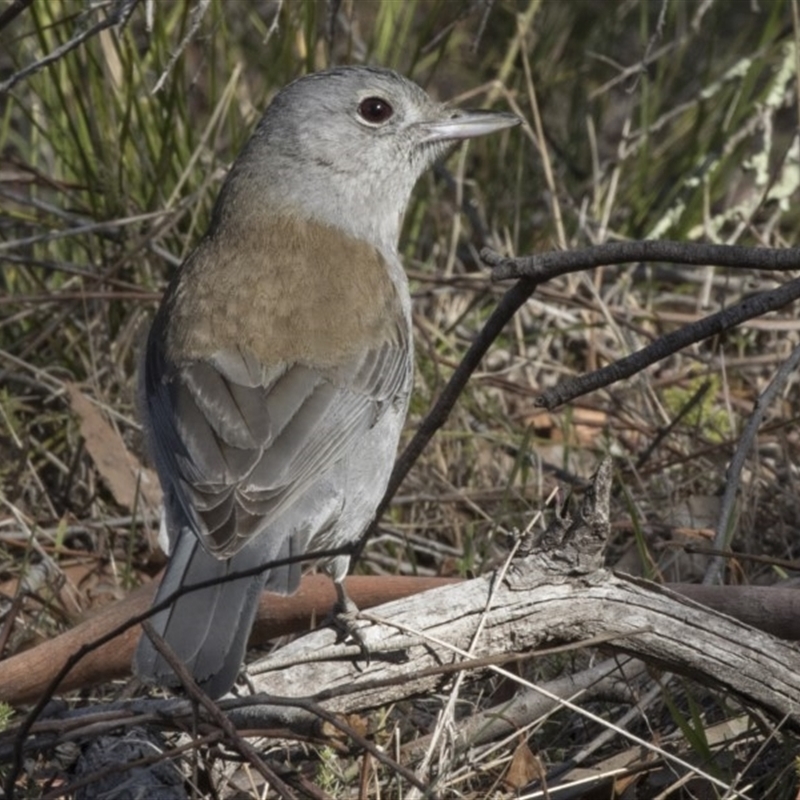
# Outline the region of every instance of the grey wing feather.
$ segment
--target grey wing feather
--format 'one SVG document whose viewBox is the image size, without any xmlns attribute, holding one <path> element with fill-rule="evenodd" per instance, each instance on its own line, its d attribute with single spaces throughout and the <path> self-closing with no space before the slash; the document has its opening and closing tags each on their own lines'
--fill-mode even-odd
<svg viewBox="0 0 800 800">
<path fill-rule="evenodd" d="M 375 424 L 389 404 L 408 391 L 410 371 L 407 325 L 399 321 L 395 341 L 378 344 L 336 368 L 316 369 L 302 365 L 260 365 L 249 354 L 227 352 L 215 354 L 212 359 L 176 366 L 167 362 L 159 336 L 151 337 L 146 365 L 145 389 L 151 436 L 157 462 L 189 524 L 212 552 L 229 557 L 292 506 L 358 439 L 359 434 Z"/>
</svg>

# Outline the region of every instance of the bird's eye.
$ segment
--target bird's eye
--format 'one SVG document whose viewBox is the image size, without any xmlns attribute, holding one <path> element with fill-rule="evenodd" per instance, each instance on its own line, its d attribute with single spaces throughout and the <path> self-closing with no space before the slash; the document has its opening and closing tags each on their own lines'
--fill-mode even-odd
<svg viewBox="0 0 800 800">
<path fill-rule="evenodd" d="M 386 122 L 392 117 L 394 110 L 389 102 L 379 97 L 368 97 L 360 102 L 358 109 L 358 115 L 366 122 L 372 125 L 378 125 Z"/>
</svg>

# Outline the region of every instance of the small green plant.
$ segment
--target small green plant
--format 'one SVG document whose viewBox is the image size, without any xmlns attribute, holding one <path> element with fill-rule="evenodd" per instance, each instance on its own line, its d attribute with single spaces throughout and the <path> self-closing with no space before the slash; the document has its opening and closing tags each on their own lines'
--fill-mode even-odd
<svg viewBox="0 0 800 800">
<path fill-rule="evenodd" d="M 731 420 L 727 410 L 718 402 L 718 394 L 721 384 L 720 376 L 713 375 L 693 377 L 679 385 L 664 388 L 663 399 L 665 407 L 671 415 L 676 416 L 682 413 L 687 405 L 696 397 L 699 390 L 704 389 L 702 395 L 683 416 L 682 425 L 684 429 L 689 428 L 694 436 L 698 436 L 711 443 L 720 443 L 729 439 L 733 432 Z"/>
</svg>

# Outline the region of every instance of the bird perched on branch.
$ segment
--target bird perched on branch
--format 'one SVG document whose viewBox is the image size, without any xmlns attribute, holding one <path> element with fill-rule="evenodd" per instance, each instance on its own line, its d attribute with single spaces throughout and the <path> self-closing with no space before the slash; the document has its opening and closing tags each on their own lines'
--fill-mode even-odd
<svg viewBox="0 0 800 800">
<path fill-rule="evenodd" d="M 388 482 L 413 380 L 409 289 L 397 251 L 401 221 L 416 180 L 453 142 L 507 128 L 519 122 L 513 114 L 456 111 L 434 102 L 419 86 L 389 70 L 365 67 L 342 67 L 305 76 L 279 91 L 230 170 L 216 203 L 209 230 L 172 279 L 152 326 L 144 358 L 142 390 L 146 431 L 165 496 L 164 522 L 171 556 L 155 602 L 162 602 L 182 586 L 221 579 L 236 572 L 356 542 L 371 521 Z M 210 696 L 219 697 L 230 689 L 238 674 L 262 589 L 287 594 L 298 588 L 299 561 L 183 594 L 151 619 L 154 628 Z M 135 654 L 134 671 L 147 682 L 175 686 L 179 679 L 145 634 Z M 341 554 L 326 562 L 341 599 L 350 556 Z"/>
</svg>

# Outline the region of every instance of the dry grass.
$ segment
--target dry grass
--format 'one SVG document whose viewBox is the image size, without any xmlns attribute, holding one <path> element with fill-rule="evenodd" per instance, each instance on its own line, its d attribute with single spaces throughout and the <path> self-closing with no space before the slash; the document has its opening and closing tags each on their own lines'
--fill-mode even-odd
<svg viewBox="0 0 800 800">
<path fill-rule="evenodd" d="M 202 233 L 220 179 L 273 90 L 304 71 L 329 64 L 327 4 L 212 1 L 201 17 L 201 4 L 162 1 L 136 6 L 125 29 L 106 28 L 0 96 L 0 573 L 7 614 L 3 637 L 6 656 L 70 626 L 83 612 L 116 599 L 160 565 L 152 546 L 153 509 L 129 478 L 117 483 L 87 439 L 87 414 L 76 411 L 74 392 L 89 401 L 133 457 L 144 460 L 134 406 L 137 353 L 164 281 Z M 407 435 L 418 425 L 504 289 L 490 283 L 475 254 L 485 244 L 517 254 L 644 237 L 788 247 L 797 243 L 799 167 L 797 37 L 790 0 L 751 3 L 578 0 L 559 2 L 345 2 L 341 4 L 333 49 L 335 61 L 370 61 L 398 68 L 443 98 L 470 92 L 468 104 L 517 109 L 529 124 L 524 131 L 473 142 L 420 184 L 406 222 L 403 252 L 414 286 L 418 354 L 416 388 Z M 491 349 L 448 422 L 409 474 L 359 568 L 374 573 L 467 574 L 496 566 L 507 548 L 506 532 L 524 528 L 558 485 L 586 480 L 603 454 L 612 453 L 619 473 L 611 564 L 661 580 L 698 581 L 708 562 L 681 550 L 684 541 L 705 543 L 718 518 L 729 459 L 755 402 L 799 340 L 797 312 L 790 308 L 690 348 L 633 378 L 549 413 L 535 407 L 536 395 L 566 376 L 593 370 L 755 290 L 777 285 L 787 277 L 741 270 L 639 264 L 564 277 L 537 292 Z M 676 678 L 643 677 L 637 687 L 643 702 L 628 728 L 701 765 L 749 797 L 795 797 L 794 737 L 720 694 Z M 627 749 L 623 736 L 604 739 L 599 725 L 563 711 L 461 759 L 437 753 L 432 771 L 443 797 L 506 797 L 545 773 L 551 790 L 578 753 L 587 752 L 583 764 L 609 765 Z M 743 475 L 731 535 L 736 551 L 787 559 L 800 558 L 800 396 L 795 375 L 769 410 Z M 0 30 L 0 82 L 71 40 L 106 14 L 82 0 L 32 4 Z M 271 742 L 263 756 L 290 764 L 332 797 L 402 796 L 391 775 L 375 771 L 358 794 L 360 757 L 290 742 Z M 408 705 L 368 712 L 365 725 L 388 751 L 431 731 L 444 699 L 428 696 Z M 602 797 L 733 797 L 661 766 Z M 793 577 L 783 568 L 738 559 L 729 563 L 729 582 L 772 583 Z M 537 661 L 525 677 L 542 681 L 589 664 L 591 652 Z M 511 688 L 487 682 L 465 688 L 456 717 L 466 717 Z M 629 711 L 617 697 L 592 696 L 586 708 L 618 721 Z M 30 797 L 44 790 L 48 762 L 28 782 Z M 700 387 L 706 389 L 689 414 L 670 427 Z M 732 739 L 719 734 L 723 719 L 738 731 Z M 219 796 L 236 796 L 222 780 Z M 100 694 L 69 700 L 96 703 Z"/>
</svg>

